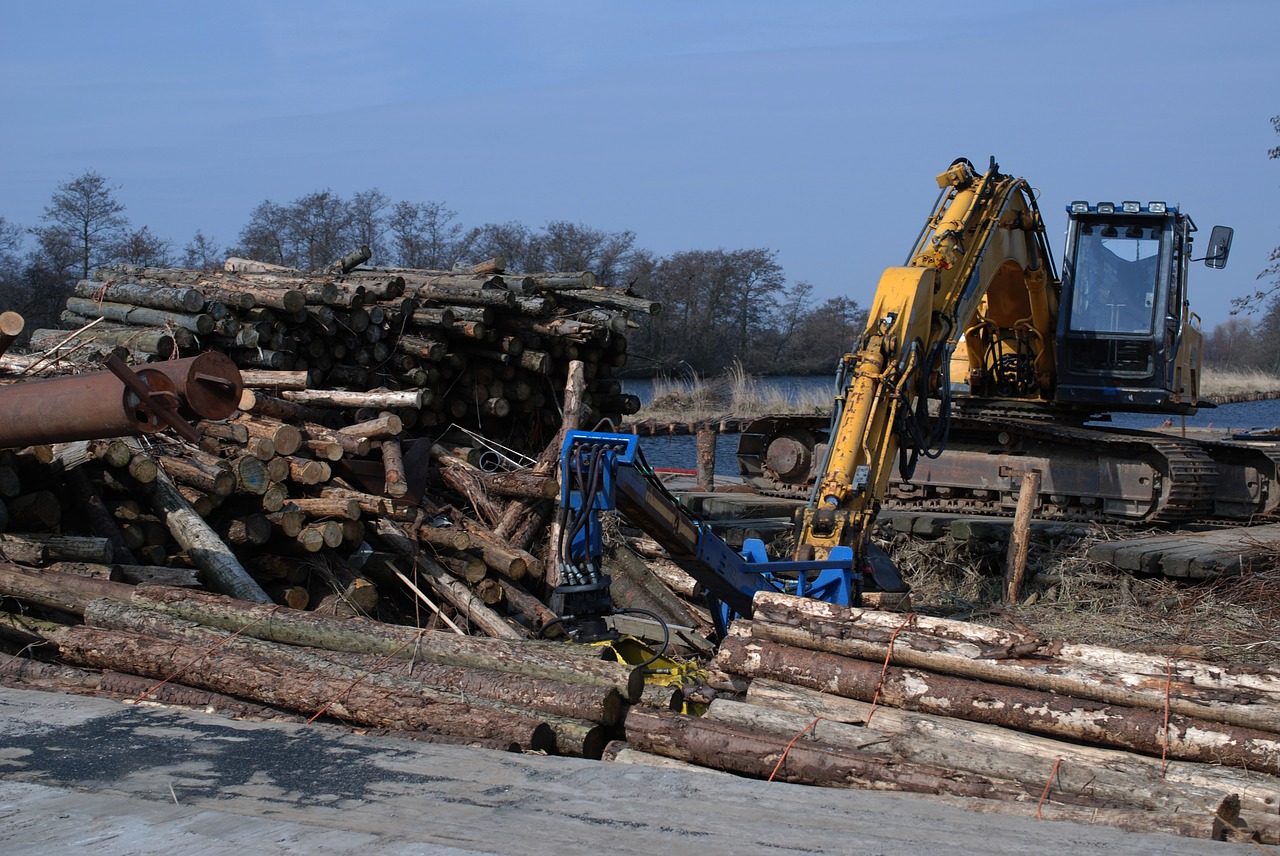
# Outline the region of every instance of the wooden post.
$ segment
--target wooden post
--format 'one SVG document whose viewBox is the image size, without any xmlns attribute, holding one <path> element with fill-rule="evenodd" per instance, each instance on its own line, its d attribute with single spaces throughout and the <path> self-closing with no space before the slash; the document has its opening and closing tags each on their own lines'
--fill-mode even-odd
<svg viewBox="0 0 1280 856">
<path fill-rule="evenodd" d="M 1033 469 L 1024 473 L 1007 554 L 1007 584 L 1006 601 L 1017 604 L 1025 572 L 1030 543 L 1030 522 L 1038 493 L 1041 479 L 1041 474 Z"/>
<path fill-rule="evenodd" d="M 698 428 L 696 440 L 696 490 L 700 491 L 709 492 L 714 490 L 714 477 L 717 435 L 715 431 L 704 424 Z"/>
</svg>

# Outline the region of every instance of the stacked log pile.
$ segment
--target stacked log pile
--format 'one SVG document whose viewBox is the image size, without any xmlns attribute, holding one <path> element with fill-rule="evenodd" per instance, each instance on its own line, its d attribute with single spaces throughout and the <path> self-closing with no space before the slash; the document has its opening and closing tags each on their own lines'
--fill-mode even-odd
<svg viewBox="0 0 1280 856">
<path fill-rule="evenodd" d="M 826 786 L 871 788 L 928 794 L 978 810 L 1033 814 L 1037 817 L 1107 823 L 1130 829 L 1226 840 L 1280 841 L 1280 671 L 1230 670 L 1197 661 L 1174 660 L 1085 645 L 1073 645 L 970 623 L 843 607 L 763 592 L 756 597 L 753 621 L 736 623 L 713 661 L 722 687 L 739 691 L 738 699 L 716 698 L 703 718 L 660 711 L 635 711 L 627 720 L 627 749 L 752 776 Z"/>
<path fill-rule="evenodd" d="M 461 272 L 350 269 L 349 262 L 317 275 L 232 258 L 220 272 L 114 266 L 79 284 L 63 319 L 77 330 L 35 331 L 31 344 L 43 353 L 2 364 L 12 383 L 41 369 L 74 367 L 74 358 L 126 353 L 137 361 L 162 359 L 197 348 L 221 349 L 240 365 L 246 385 L 239 412 L 226 422 L 201 424 L 202 443 L 105 441 L 8 455 L 0 464 L 0 496 L 16 513 L 7 527 L 8 506 L 0 506 L 0 528 L 16 536 L 0 557 L 36 557 L 37 547 L 16 543 L 72 531 L 97 537 L 97 549 L 62 557 L 95 565 L 94 573 L 129 579 L 203 584 L 236 597 L 344 612 L 375 613 L 380 589 L 410 593 L 410 611 L 425 608 L 436 623 L 499 637 L 526 637 L 553 617 L 544 605 L 546 556 L 540 556 L 555 490 L 556 434 L 571 409 L 575 425 L 619 418 L 639 405 L 609 375 L 626 360 L 626 312 L 656 312 L 656 304 L 596 285 L 591 273 L 503 275 L 500 258 Z M 96 511 L 68 527 L 63 517 L 91 506 Z M 578 388 L 570 407 L 563 399 L 571 374 Z M 18 472 L 29 472 L 32 491 L 17 483 Z M 182 542 L 199 529 L 200 544 Z"/>
</svg>

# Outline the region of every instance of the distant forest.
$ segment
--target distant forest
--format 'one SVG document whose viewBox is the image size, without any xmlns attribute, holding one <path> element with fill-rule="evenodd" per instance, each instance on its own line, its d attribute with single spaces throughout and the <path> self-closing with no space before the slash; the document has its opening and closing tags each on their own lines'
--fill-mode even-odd
<svg viewBox="0 0 1280 856">
<path fill-rule="evenodd" d="M 326 189 L 283 203 L 265 200 L 252 209 L 234 242 L 227 245 L 199 230 L 181 247 L 144 225 L 134 228 L 116 187 L 105 176 L 91 170 L 56 186 L 37 224 L 23 225 L 0 216 L 0 308 L 21 312 L 29 328 L 54 327 L 71 288 L 99 267 L 115 263 L 216 270 L 229 254 L 306 270 L 320 270 L 358 246 L 371 247 L 371 265 L 446 270 L 502 254 L 511 272 L 592 271 L 601 283 L 661 302 L 661 313 L 636 319 L 639 326 L 629 333 L 629 373 L 712 376 L 735 364 L 752 374 L 833 374 L 839 358 L 851 348 L 866 322 L 866 311 L 849 295 L 817 300 L 810 282 L 789 283 L 773 249 L 686 249 L 663 257 L 638 246 L 632 231 L 611 232 L 557 219 L 535 229 L 517 222 L 468 226 L 445 203 L 394 201 L 376 188 L 345 198 Z M 1268 280 L 1264 288 L 1236 302 L 1244 314 L 1216 327 L 1206 335 L 1205 361 L 1225 367 L 1280 372 L 1280 247 L 1258 279 Z M 1269 156 L 1280 157 L 1279 146 Z"/>
<path fill-rule="evenodd" d="M 817 302 L 811 283 L 789 284 L 773 249 L 691 249 L 661 256 L 637 246 L 633 231 L 610 232 L 567 221 L 552 221 L 536 229 L 517 222 L 466 226 L 445 203 L 394 201 L 375 188 L 345 198 L 326 189 L 283 203 L 265 199 L 252 209 L 234 242 L 227 245 L 199 230 L 182 247 L 145 225 L 134 227 L 116 188 L 104 175 L 90 170 L 57 186 L 37 225 L 18 224 L 0 216 L 0 283 L 6 308 L 23 313 L 29 329 L 54 326 L 71 288 L 99 267 L 118 262 L 147 266 L 216 269 L 231 254 L 305 270 L 320 270 L 358 246 L 372 249 L 371 265 L 446 270 L 502 254 L 512 272 L 592 271 L 603 285 L 630 290 L 662 304 L 661 313 L 636 319 L 640 325 L 629 333 L 629 373 L 714 376 L 737 361 L 748 373 L 833 373 L 839 357 L 849 349 L 865 323 L 865 312 L 851 298 L 839 297 Z"/>
</svg>

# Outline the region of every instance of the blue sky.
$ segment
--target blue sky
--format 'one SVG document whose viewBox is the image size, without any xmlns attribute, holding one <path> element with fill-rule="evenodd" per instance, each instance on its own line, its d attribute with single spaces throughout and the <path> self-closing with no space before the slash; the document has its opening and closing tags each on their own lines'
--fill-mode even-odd
<svg viewBox="0 0 1280 856">
<path fill-rule="evenodd" d="M 637 234 L 637 244 L 661 254 L 688 249 L 774 248 L 789 280 L 812 282 L 819 297 L 847 294 L 867 306 L 883 267 L 901 264 L 936 195 L 934 176 L 961 155 L 984 167 L 990 155 L 1038 188 L 1059 255 L 1065 203 L 1073 199 L 1161 199 L 1182 204 L 1206 234 L 1216 222 L 1235 226 L 1237 239 L 1226 271 L 1195 270 L 1193 305 L 1210 328 L 1228 317 L 1230 297 L 1251 292 L 1280 236 L 1280 162 L 1266 159 L 1267 148 L 1280 143 L 1268 120 L 1280 111 L 1280 4 L 1272 0 L 1075 0 L 878 3 L 732 0 L 385 2 L 71 2 L 0 1 L 0 216 L 34 225 L 56 184 L 91 167 L 112 179 L 132 221 L 182 246 L 198 228 L 227 245 L 263 198 L 283 203 L 324 187 L 345 195 L 376 186 L 393 199 L 445 202 L 466 226 L 515 220 L 535 228 L 557 218 Z"/>
</svg>

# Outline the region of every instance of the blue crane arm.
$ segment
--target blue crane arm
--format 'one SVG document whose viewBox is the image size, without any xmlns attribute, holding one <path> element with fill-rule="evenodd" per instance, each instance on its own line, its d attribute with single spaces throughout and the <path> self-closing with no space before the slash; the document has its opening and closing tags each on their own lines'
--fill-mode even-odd
<svg viewBox="0 0 1280 856">
<path fill-rule="evenodd" d="M 676 563 L 703 586 L 712 602 L 721 634 L 733 615 L 751 616 L 753 595 L 760 590 L 783 591 L 849 605 L 856 600 L 859 575 L 853 567 L 852 549 L 835 550 L 825 561 L 770 561 L 759 539 L 750 539 L 740 554 L 707 526 L 693 517 L 644 462 L 635 435 L 577 431 L 566 434 L 561 457 L 561 506 L 572 520 L 565 527 L 568 537 L 562 557 L 562 578 L 578 583 L 600 578 L 600 528 L 595 518 L 602 511 L 616 511 L 659 543 Z"/>
</svg>

